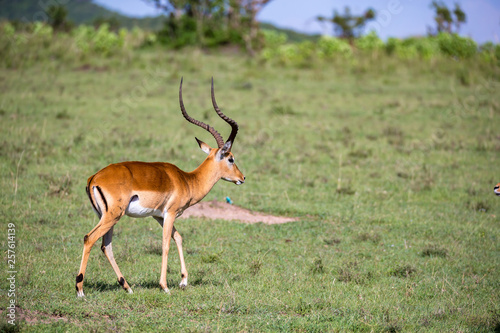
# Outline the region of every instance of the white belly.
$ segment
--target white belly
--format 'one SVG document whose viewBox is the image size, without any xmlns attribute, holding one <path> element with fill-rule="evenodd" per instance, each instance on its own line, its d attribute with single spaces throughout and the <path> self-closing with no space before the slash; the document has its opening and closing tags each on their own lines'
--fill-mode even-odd
<svg viewBox="0 0 500 333">
<path fill-rule="evenodd" d="M 128 206 L 125 211 L 125 214 L 131 217 L 143 217 L 156 216 L 161 217 L 163 216 L 162 211 L 161 211 L 157 209 L 145 207 L 141 206 L 138 198 L 133 198 L 130 202 Z"/>
</svg>

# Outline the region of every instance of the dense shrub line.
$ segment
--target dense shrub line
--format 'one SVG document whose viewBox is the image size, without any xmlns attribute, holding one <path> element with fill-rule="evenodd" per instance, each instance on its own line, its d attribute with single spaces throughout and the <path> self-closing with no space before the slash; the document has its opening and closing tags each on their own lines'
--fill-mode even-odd
<svg viewBox="0 0 500 333">
<path fill-rule="evenodd" d="M 308 41 L 299 43 L 287 43 L 285 34 L 269 30 L 264 30 L 265 46 L 260 55 L 264 60 L 287 65 L 306 66 L 316 59 L 348 58 L 359 55 L 370 55 L 374 57 L 385 55 L 392 56 L 402 59 L 418 59 L 427 60 L 445 57 L 451 57 L 456 60 L 469 59 L 476 57 L 483 62 L 500 65 L 500 44 L 487 43 L 479 47 L 472 39 L 449 33 L 440 33 L 436 36 L 420 37 L 413 37 L 405 39 L 390 38 L 385 42 L 380 39 L 374 31 L 356 39 L 351 44 L 347 40 L 323 35 L 316 43 Z"/>
<path fill-rule="evenodd" d="M 143 45 L 155 43 L 156 39 L 155 35 L 136 28 L 131 31 L 122 28 L 118 32 L 111 31 L 108 22 L 97 27 L 82 25 L 68 31 L 55 31 L 50 25 L 38 22 L 16 26 L 9 22 L 2 22 L 0 26 L 0 67 L 15 68 L 30 66 L 39 61 L 50 60 L 67 62 L 72 61 L 84 61 L 92 57 L 111 57 Z"/>
<path fill-rule="evenodd" d="M 287 66 L 302 67 L 309 67 L 336 59 L 359 59 L 366 58 L 377 59 L 383 56 L 398 59 L 424 61 L 449 58 L 457 60 L 471 59 L 487 66 L 500 66 L 500 44 L 487 43 L 479 47 L 472 39 L 449 33 L 440 33 L 436 36 L 420 37 L 413 37 L 405 39 L 389 38 L 385 43 L 373 31 L 350 42 L 336 37 L 323 36 L 316 41 L 307 41 L 296 43 L 288 43 L 286 34 L 271 30 L 261 30 L 264 48 L 256 56 L 265 62 Z M 18 68 L 32 65 L 36 61 L 50 60 L 68 62 L 86 61 L 92 57 L 106 57 L 119 56 L 134 49 L 148 45 L 168 45 L 164 39 L 169 37 L 164 32 L 152 33 L 136 28 L 130 31 L 123 29 L 112 31 L 108 23 L 104 23 L 97 27 L 82 25 L 68 31 L 56 31 L 49 25 L 39 22 L 17 26 L 8 22 L 2 22 L 0 26 L 0 67 L 9 68 Z M 171 46 L 177 48 L 178 44 Z"/>
</svg>

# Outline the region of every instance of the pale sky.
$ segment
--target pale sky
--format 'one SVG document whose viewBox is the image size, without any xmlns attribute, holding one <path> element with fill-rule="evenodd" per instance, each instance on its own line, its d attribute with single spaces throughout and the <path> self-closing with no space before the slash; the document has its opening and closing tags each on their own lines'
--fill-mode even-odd
<svg viewBox="0 0 500 333">
<path fill-rule="evenodd" d="M 375 29 L 381 38 L 418 36 L 427 34 L 427 26 L 434 28 L 434 13 L 430 6 L 431 0 L 358 0 L 354 1 L 344 0 L 272 0 L 261 12 L 258 17 L 259 21 L 272 23 L 278 27 L 287 28 L 306 33 L 320 33 L 331 34 L 334 29 L 330 26 L 322 26 L 314 19 L 318 16 L 332 17 L 335 9 L 340 12 L 344 11 L 345 6 L 349 6 L 353 14 L 360 14 L 370 7 L 376 11 L 378 20 L 367 25 L 366 30 Z M 467 16 L 467 23 L 461 27 L 460 34 L 471 37 L 479 43 L 490 41 L 500 44 L 500 0 L 443 0 L 452 9 L 457 1 Z M 154 7 L 143 0 L 93 0 L 105 7 L 129 16 L 139 17 L 156 15 L 161 14 Z"/>
</svg>

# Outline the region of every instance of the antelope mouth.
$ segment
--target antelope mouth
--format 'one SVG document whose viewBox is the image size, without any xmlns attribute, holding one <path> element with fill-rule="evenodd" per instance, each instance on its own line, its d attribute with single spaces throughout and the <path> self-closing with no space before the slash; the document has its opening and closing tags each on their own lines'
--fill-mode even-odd
<svg viewBox="0 0 500 333">
<path fill-rule="evenodd" d="M 246 181 L 242 180 L 236 180 L 222 177 L 222 180 L 234 183 L 234 184 L 239 185 L 243 184 Z"/>
</svg>

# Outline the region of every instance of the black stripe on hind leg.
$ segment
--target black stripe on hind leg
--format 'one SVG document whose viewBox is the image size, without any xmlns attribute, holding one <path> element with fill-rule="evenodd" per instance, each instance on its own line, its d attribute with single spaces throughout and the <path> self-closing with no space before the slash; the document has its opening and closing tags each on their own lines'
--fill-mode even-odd
<svg viewBox="0 0 500 333">
<path fill-rule="evenodd" d="M 106 212 L 108 211 L 108 206 L 105 196 L 104 196 L 102 191 L 100 187 L 98 186 L 96 186 L 97 189 L 103 201 L 105 206 Z"/>
<path fill-rule="evenodd" d="M 90 190 L 87 186 L 86 189 L 86 191 L 89 199 L 94 210 L 98 214 L 99 218 L 101 217 L 101 213 L 100 212 L 97 208 L 93 200 L 92 199 L 90 192 Z"/>
</svg>

